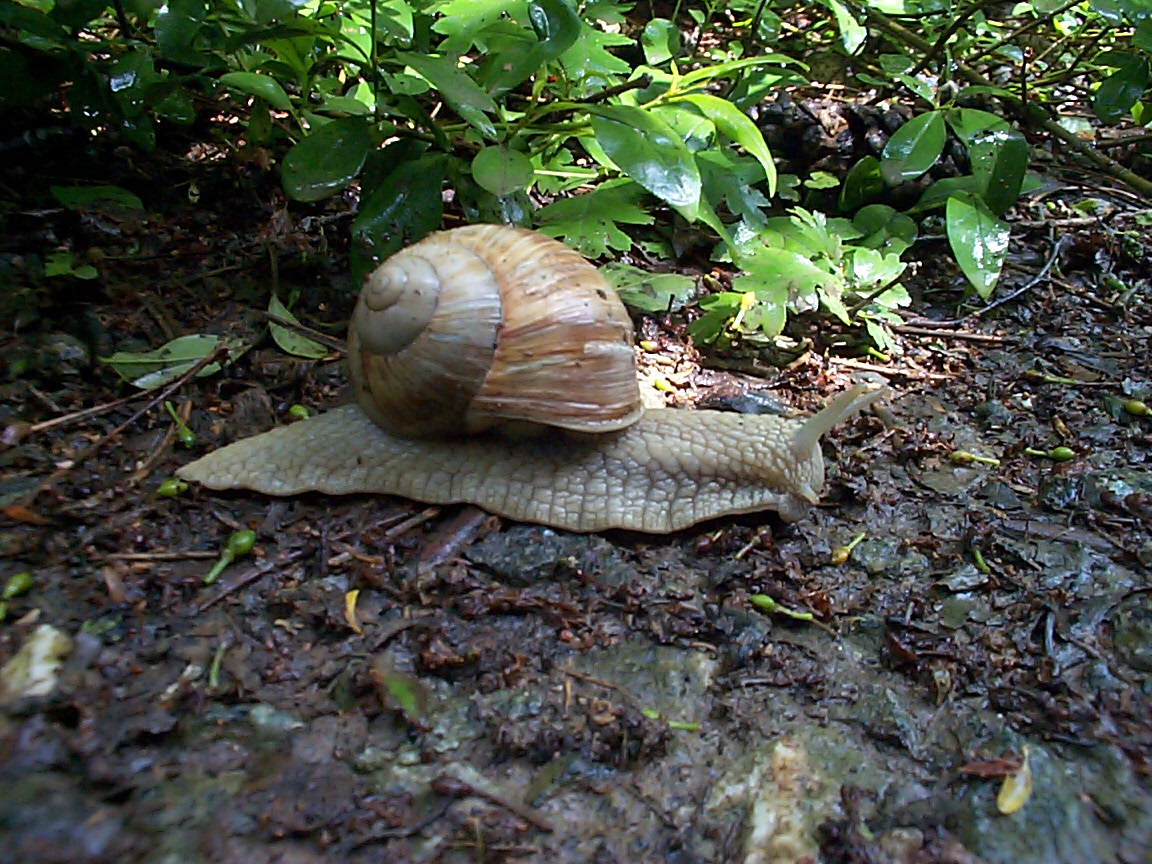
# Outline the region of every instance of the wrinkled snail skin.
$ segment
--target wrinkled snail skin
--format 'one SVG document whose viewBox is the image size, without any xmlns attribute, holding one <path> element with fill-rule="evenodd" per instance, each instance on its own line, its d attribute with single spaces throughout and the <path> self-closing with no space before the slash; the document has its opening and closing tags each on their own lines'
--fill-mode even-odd
<svg viewBox="0 0 1152 864">
<path fill-rule="evenodd" d="M 389 258 L 368 277 L 350 321 L 347 365 L 358 404 L 233 444 L 179 470 L 179 477 L 216 489 L 244 488 L 278 496 L 307 492 L 392 494 L 432 504 L 470 503 L 505 517 L 580 532 L 620 528 L 663 534 L 715 517 L 774 509 L 786 520 L 797 520 L 817 498 L 825 478 L 819 437 L 881 394 L 854 387 L 831 400 L 821 412 L 804 420 L 708 411 L 644 410 L 638 385 L 631 322 L 623 303 L 592 264 L 564 244 L 538 233 L 505 226 L 475 225 L 434 233 Z"/>
<path fill-rule="evenodd" d="M 802 419 L 711 411 L 653 410 L 626 430 L 600 435 L 557 434 L 520 440 L 486 437 L 434 441 L 397 438 L 378 428 L 357 405 L 348 406 L 222 448 L 181 469 L 178 476 L 214 489 L 245 488 L 269 495 L 378 493 L 396 495 L 431 504 L 470 503 L 509 518 L 583 533 L 615 528 L 665 534 L 714 517 L 774 509 L 788 522 L 800 518 L 817 497 L 825 479 L 819 439 L 824 432 L 883 394 L 856 386 L 834 398 L 819 414 Z"/>
</svg>

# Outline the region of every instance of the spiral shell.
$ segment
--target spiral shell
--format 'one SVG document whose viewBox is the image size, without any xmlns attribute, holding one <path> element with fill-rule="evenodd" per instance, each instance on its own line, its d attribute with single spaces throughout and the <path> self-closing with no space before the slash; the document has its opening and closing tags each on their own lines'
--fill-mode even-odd
<svg viewBox="0 0 1152 864">
<path fill-rule="evenodd" d="M 476 432 L 513 422 L 544 425 L 584 432 L 609 432 L 631 426 L 642 414 L 630 320 L 619 298 L 591 263 L 560 242 L 535 232 L 503 226 L 476 225 L 435 233 L 389 258 L 368 277 L 349 325 L 348 364 L 357 399 L 372 420 L 388 432 L 403 437 L 445 437 Z"/>
</svg>

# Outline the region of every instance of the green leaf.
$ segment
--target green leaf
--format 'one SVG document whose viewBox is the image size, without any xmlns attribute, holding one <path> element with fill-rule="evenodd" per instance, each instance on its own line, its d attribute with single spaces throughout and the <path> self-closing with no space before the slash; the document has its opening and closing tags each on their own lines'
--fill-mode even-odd
<svg viewBox="0 0 1152 864">
<path fill-rule="evenodd" d="M 624 303 L 632 308 L 651 313 L 662 313 L 666 311 L 677 311 L 685 305 L 695 291 L 696 283 L 694 279 L 674 272 L 662 273 L 652 273 L 620 262 L 609 262 L 600 268 L 602 274 L 615 289 Z"/>
<path fill-rule="evenodd" d="M 631 248 L 632 239 L 617 225 L 621 223 L 647 225 L 654 221 L 653 217 L 638 204 L 643 194 L 642 188 L 632 180 L 621 178 L 598 185 L 593 192 L 560 199 L 537 211 L 540 232 L 563 240 L 589 258 L 598 258 L 608 254 L 609 248 L 624 252 Z"/>
<path fill-rule="evenodd" d="M 770 205 L 769 200 L 754 186 L 764 179 L 763 170 L 759 162 L 730 150 L 708 150 L 696 154 L 696 163 L 701 175 L 703 199 L 711 203 L 714 208 L 724 200 L 732 214 L 742 217 L 745 223 L 753 228 L 760 228 L 766 223 L 762 209 Z"/>
<path fill-rule="evenodd" d="M 367 121 L 361 117 L 347 117 L 328 123 L 295 145 L 285 156 L 281 167 L 282 181 L 286 194 L 292 199 L 306 202 L 321 200 L 342 191 L 358 176 L 371 148 Z"/>
<path fill-rule="evenodd" d="M 500 145 L 487 147 L 481 150 L 472 161 L 471 170 L 473 177 L 480 186 L 494 195 L 501 197 L 527 188 L 533 180 L 534 170 L 531 160 L 522 152 Z"/>
<path fill-rule="evenodd" d="M 824 4 L 833 11 L 840 33 L 842 46 L 849 55 L 854 54 L 867 38 L 867 30 L 859 23 L 845 4 L 839 0 L 821 0 Z"/>
<path fill-rule="evenodd" d="M 979 181 L 974 175 L 944 178 L 935 182 L 926 189 L 916 204 L 906 212 L 910 215 L 914 215 L 944 206 L 950 197 L 959 193 L 979 193 Z"/>
<path fill-rule="evenodd" d="M 990 210 L 997 216 L 1003 215 L 1015 202 L 1019 196 L 1029 159 L 1029 150 L 1024 136 L 1012 128 L 1000 129 L 992 128 L 977 136 L 968 149 L 973 173 L 979 183 L 979 189 Z"/>
<path fill-rule="evenodd" d="M 645 26 L 640 40 L 647 63 L 653 66 L 659 66 L 672 58 L 681 50 L 681 35 L 678 27 L 669 20 L 662 18 L 653 18 Z"/>
<path fill-rule="evenodd" d="M 589 106 L 596 138 L 607 154 L 627 175 L 670 205 L 684 209 L 686 218 L 694 219 L 700 196 L 701 180 L 692 155 L 671 127 L 649 111 L 622 105 L 618 106 Z"/>
<path fill-rule="evenodd" d="M 390 172 L 376 176 L 372 185 L 363 184 L 360 208 L 352 225 L 352 249 L 351 262 L 354 284 L 361 284 L 370 271 L 389 256 L 440 227 L 443 214 L 443 186 L 448 167 L 448 155 L 440 153 L 423 154 L 413 159 L 398 159 L 396 154 L 407 153 L 406 141 L 399 141 L 380 152 L 379 163 L 393 167 Z"/>
<path fill-rule="evenodd" d="M 170 0 L 161 6 L 157 14 L 153 31 L 159 51 L 166 59 L 198 65 L 203 55 L 193 48 L 194 41 L 204 26 L 208 15 L 207 3 L 202 0 Z"/>
<path fill-rule="evenodd" d="M 432 26 L 432 30 L 447 37 L 436 49 L 444 56 L 455 57 L 467 53 L 480 36 L 492 26 L 505 18 L 515 22 L 524 22 L 527 17 L 527 0 L 451 0 L 437 5 L 439 16 Z"/>
<path fill-rule="evenodd" d="M 527 5 L 527 16 L 532 29 L 520 28 L 514 36 L 490 40 L 489 52 L 484 71 L 480 79 L 491 95 L 498 96 L 507 93 L 522 83 L 546 64 L 554 60 L 575 43 L 581 31 L 581 20 L 574 10 L 563 0 L 536 0 Z"/>
<path fill-rule="evenodd" d="M 698 153 L 710 147 L 716 142 L 716 126 L 690 103 L 683 101 L 670 101 L 646 109 L 669 125 L 678 135 L 690 152 Z"/>
<path fill-rule="evenodd" d="M 981 136 L 989 130 L 1011 129 L 1010 124 L 1000 116 L 979 109 L 958 108 L 946 112 L 946 118 L 949 125 L 966 146 L 970 146 Z"/>
<path fill-rule="evenodd" d="M 844 181 L 840 197 L 840 208 L 845 211 L 853 211 L 863 204 L 877 197 L 885 191 L 886 184 L 880 170 L 880 161 L 873 156 L 869 155 L 862 158 L 851 168 Z"/>
<path fill-rule="evenodd" d="M 440 93 L 451 108 L 463 119 L 472 125 L 487 138 L 494 139 L 498 137 L 495 127 L 486 113 L 496 113 L 496 106 L 491 97 L 451 60 L 445 57 L 402 52 L 397 55 L 399 59 L 431 83 Z"/>
<path fill-rule="evenodd" d="M 982 298 L 990 296 L 997 282 L 1008 251 L 1010 226 L 996 218 L 981 198 L 970 193 L 958 193 L 948 199 L 946 207 L 946 223 L 949 242 L 960 268 Z"/>
<path fill-rule="evenodd" d="M 936 91 L 932 84 L 918 77 L 914 77 L 902 72 L 896 72 L 892 77 L 904 84 L 913 93 L 925 101 L 935 105 L 936 103 Z"/>
<path fill-rule="evenodd" d="M 1149 85 L 1149 66 L 1147 60 L 1142 61 L 1121 68 L 1103 80 L 1096 91 L 1093 101 L 1093 109 L 1096 115 L 1102 122 L 1114 123 L 1120 120 L 1139 100 Z"/>
<path fill-rule="evenodd" d="M 747 273 L 733 281 L 733 287 L 741 291 L 756 290 L 759 295 L 760 290 L 779 291 L 792 303 L 810 307 L 814 304 L 817 288 L 827 288 L 840 289 L 841 283 L 837 275 L 816 265 L 801 253 L 791 250 L 769 247 L 762 247 L 740 261 Z"/>
<path fill-rule="evenodd" d="M 875 249 L 898 256 L 915 242 L 918 234 L 916 223 L 908 216 L 887 205 L 873 204 L 860 209 L 853 218 L 853 223 L 863 234 L 857 245 L 871 249 Z"/>
<path fill-rule="evenodd" d="M 886 182 L 892 185 L 921 176 L 933 166 L 943 151 L 946 141 L 946 129 L 943 116 L 939 110 L 919 115 L 901 126 L 888 141 L 883 152 L 884 159 L 880 166 L 880 172 Z"/>
<path fill-rule="evenodd" d="M 50 186 L 50 193 L 60 204 L 71 209 L 79 209 L 103 202 L 110 202 L 129 209 L 143 210 L 143 203 L 136 195 L 118 186 L 110 185 L 100 185 L 96 186 L 74 186 L 70 187 Z"/>
<path fill-rule="evenodd" d="M 707 313 L 688 325 L 687 334 L 698 344 L 710 343 L 716 340 L 739 311 L 743 295 L 735 292 L 720 292 L 702 298 L 697 305 Z"/>
<path fill-rule="evenodd" d="M 100 361 L 109 365 L 126 381 L 141 389 L 153 389 L 168 383 L 183 375 L 221 346 L 229 350 L 228 363 L 248 348 L 242 340 L 211 335 L 193 335 L 178 338 L 153 351 L 143 352 L 117 352 L 108 358 L 100 357 Z M 204 377 L 215 373 L 222 367 L 219 363 L 213 362 L 197 373 L 196 377 Z"/>
<path fill-rule="evenodd" d="M 560 62 L 568 76 L 576 85 L 573 97 L 583 97 L 620 82 L 623 75 L 627 75 L 632 67 L 625 61 L 610 53 L 609 48 L 635 44 L 633 40 L 620 34 L 603 32 L 584 21 L 577 39 L 560 57 Z"/>
<path fill-rule="evenodd" d="M 328 350 L 325 346 L 302 335 L 297 331 L 273 321 L 269 321 L 269 328 L 274 341 L 282 350 L 291 355 L 308 359 L 320 359 L 328 355 Z M 295 317 L 279 300 L 273 292 L 267 310 L 271 314 L 294 323 L 299 323 Z"/>
<path fill-rule="evenodd" d="M 741 146 L 751 155 L 759 161 L 764 170 L 768 183 L 769 198 L 775 194 L 776 182 L 776 170 L 774 162 L 760 130 L 750 118 L 728 100 L 705 94 L 690 94 L 683 98 L 695 105 L 726 136 Z"/>
<path fill-rule="evenodd" d="M 253 72 L 233 72 L 220 76 L 218 83 L 262 99 L 278 110 L 292 112 L 292 105 L 286 93 L 278 81 L 270 76 Z"/>
<path fill-rule="evenodd" d="M 711 66 L 707 66 L 682 75 L 679 80 L 681 92 L 716 79 L 732 77 L 733 73 L 752 67 L 763 65 L 783 65 L 792 64 L 807 69 L 807 65 L 780 54 L 767 53 L 756 56 L 747 57 Z"/>
</svg>

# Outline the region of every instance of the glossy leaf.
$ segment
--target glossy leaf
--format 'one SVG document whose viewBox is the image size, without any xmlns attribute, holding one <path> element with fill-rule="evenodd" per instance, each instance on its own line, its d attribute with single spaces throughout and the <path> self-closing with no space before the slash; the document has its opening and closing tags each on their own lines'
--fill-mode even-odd
<svg viewBox="0 0 1152 864">
<path fill-rule="evenodd" d="M 368 126 L 364 118 L 350 117 L 332 121 L 299 142 L 285 156 L 281 168 L 283 186 L 288 197 L 301 201 L 314 201 L 321 200 L 342 191 L 358 176 L 371 148 Z"/>
<path fill-rule="evenodd" d="M 253 72 L 232 72 L 221 76 L 219 80 L 221 84 L 262 99 L 278 110 L 289 112 L 293 109 L 288 96 L 278 81 L 271 76 Z"/>
<path fill-rule="evenodd" d="M 361 204 L 352 226 L 352 270 L 355 284 L 360 284 L 371 270 L 390 255 L 440 227 L 443 211 L 443 185 L 448 166 L 447 154 L 426 154 L 394 164 L 392 172 L 379 175 L 371 186 L 363 183 Z M 385 164 L 390 151 L 403 152 L 406 142 L 400 141 L 383 150 L 381 161 Z"/>
<path fill-rule="evenodd" d="M 909 215 L 914 215 L 945 206 L 947 201 L 952 195 L 960 193 L 978 193 L 980 184 L 977 178 L 971 174 L 966 176 L 943 178 L 935 182 L 926 189 L 914 206 L 907 211 Z"/>
<path fill-rule="evenodd" d="M 898 256 L 915 242 L 918 234 L 916 223 L 908 216 L 887 205 L 873 204 L 860 209 L 853 218 L 853 225 L 862 232 L 862 236 L 856 245 L 880 251 Z"/>
<path fill-rule="evenodd" d="M 900 127 L 887 142 L 883 152 L 884 159 L 880 166 L 881 175 L 891 185 L 921 176 L 933 166 L 943 151 L 946 141 L 946 129 L 942 113 L 938 111 L 931 111 L 917 116 Z"/>
<path fill-rule="evenodd" d="M 1139 100 L 1147 88 L 1149 81 L 1149 66 L 1147 60 L 1142 60 L 1123 66 L 1100 83 L 1093 100 L 1093 109 L 1097 117 L 1104 123 L 1114 123 L 1121 119 Z"/>
<path fill-rule="evenodd" d="M 873 156 L 869 155 L 864 157 L 853 166 L 845 178 L 840 198 L 840 208 L 845 211 L 852 211 L 883 193 L 886 188 L 886 184 L 880 170 L 880 161 Z"/>
<path fill-rule="evenodd" d="M 998 216 L 1003 215 L 1015 202 L 1019 196 L 1029 160 L 1029 150 L 1023 135 L 1010 128 L 990 129 L 978 136 L 968 148 L 973 175 L 978 179 L 980 192 L 992 212 Z"/>
<path fill-rule="evenodd" d="M 527 188 L 533 180 L 534 169 L 528 156 L 521 152 L 498 145 L 484 148 L 474 158 L 471 165 L 472 176 L 481 187 L 496 196 L 504 196 Z"/>
<path fill-rule="evenodd" d="M 858 22 L 849 9 L 841 0 L 823 0 L 824 4 L 833 11 L 840 32 L 841 42 L 844 49 L 849 55 L 854 54 L 863 43 L 867 36 L 867 30 Z"/>
<path fill-rule="evenodd" d="M 949 198 L 946 207 L 946 226 L 949 243 L 960 268 L 982 298 L 990 296 L 999 278 L 1008 251 L 1010 226 L 996 218 L 981 197 L 968 193 L 960 193 Z"/>
<path fill-rule="evenodd" d="M 505 94 L 526 80 L 544 65 L 556 59 L 575 43 L 580 34 L 581 22 L 575 11 L 563 0 L 537 0 L 527 5 L 527 16 L 537 41 L 531 41 L 531 34 L 525 34 L 525 38 L 517 42 L 509 41 L 495 51 L 491 51 L 481 81 L 490 94 L 496 96 Z"/>
<path fill-rule="evenodd" d="M 321 359 L 329 353 L 325 346 L 305 336 L 293 329 L 273 321 L 269 321 L 269 328 L 272 336 L 277 345 L 288 354 L 298 357 L 309 359 Z M 269 301 L 268 312 L 277 317 L 295 323 L 299 323 L 295 317 L 279 300 L 274 293 Z"/>
<path fill-rule="evenodd" d="M 608 156 L 630 177 L 661 199 L 674 206 L 684 208 L 686 218 L 694 218 L 700 195 L 700 176 L 691 154 L 673 129 L 649 111 L 622 105 L 618 106 L 590 106 L 588 110 L 592 113 L 592 123 L 596 138 Z"/>
<path fill-rule="evenodd" d="M 660 66 L 677 54 L 681 47 L 681 38 L 679 28 L 672 22 L 663 18 L 653 18 L 645 26 L 641 36 L 640 41 L 647 63 L 653 66 Z"/>
<path fill-rule="evenodd" d="M 496 106 L 491 97 L 451 60 L 445 57 L 410 53 L 399 53 L 399 58 L 436 88 L 451 108 L 463 119 L 472 125 L 486 137 L 494 140 L 497 136 L 495 127 L 487 114 L 496 112 Z"/>
<path fill-rule="evenodd" d="M 683 98 L 696 106 L 722 133 L 745 149 L 748 153 L 759 161 L 764 170 L 768 183 L 769 196 L 775 195 L 776 179 L 776 170 L 774 162 L 760 130 L 750 118 L 728 100 L 705 94 L 691 94 Z"/>
<path fill-rule="evenodd" d="M 982 110 L 965 108 L 949 110 L 945 115 L 948 124 L 966 146 L 970 146 L 982 135 L 989 130 L 1011 129 L 1010 124 L 1002 117 Z"/>
<path fill-rule="evenodd" d="M 720 78 L 732 77 L 734 73 L 756 66 L 765 65 L 781 65 L 792 64 L 808 69 L 806 64 L 778 54 L 765 53 L 757 56 L 747 57 L 711 66 L 703 67 L 680 76 L 680 89 L 684 90 Z"/>
</svg>

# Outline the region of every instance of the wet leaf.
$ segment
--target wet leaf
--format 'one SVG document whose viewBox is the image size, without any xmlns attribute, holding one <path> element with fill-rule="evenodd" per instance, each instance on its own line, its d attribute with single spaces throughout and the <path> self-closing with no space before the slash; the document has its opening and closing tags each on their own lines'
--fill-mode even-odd
<svg viewBox="0 0 1152 864">
<path fill-rule="evenodd" d="M 320 359 L 328 355 L 328 350 L 325 346 L 289 328 L 274 321 L 269 321 L 269 328 L 275 342 L 285 352 L 294 356 L 310 359 Z M 299 323 L 295 317 L 279 300 L 274 293 L 270 300 L 268 308 L 269 313 L 278 317 L 295 323 Z"/>
<path fill-rule="evenodd" d="M 1139 100 L 1149 85 L 1149 66 L 1147 60 L 1131 55 L 1131 61 L 1126 63 L 1100 83 L 1093 100 L 1093 109 L 1097 117 L 1105 123 L 1114 123 L 1121 119 Z"/>
<path fill-rule="evenodd" d="M 981 198 L 970 193 L 961 193 L 949 198 L 946 207 L 946 225 L 950 246 L 961 269 L 982 298 L 990 296 L 999 278 L 1008 250 L 1010 226 L 996 218 Z"/>
<path fill-rule="evenodd" d="M 646 25 L 641 35 L 640 41 L 647 63 L 653 66 L 659 66 L 669 60 L 677 54 L 681 47 L 681 38 L 679 28 L 669 20 L 662 18 L 653 18 Z"/>
<path fill-rule="evenodd" d="M 124 380 L 141 389 L 151 389 L 164 385 L 184 374 L 219 347 L 226 347 L 229 351 L 229 361 L 247 349 L 247 345 L 238 339 L 221 337 L 213 335 L 192 335 L 177 338 L 155 350 L 146 352 L 117 352 L 110 357 L 99 359 L 113 368 Z M 220 363 L 214 361 L 198 372 L 196 377 L 203 377 L 216 373 L 221 367 Z"/>
<path fill-rule="evenodd" d="M 358 176 L 371 148 L 367 121 L 361 117 L 346 117 L 326 124 L 296 144 L 284 157 L 281 173 L 285 192 L 293 199 L 307 202 L 321 200 L 342 191 Z"/>
<path fill-rule="evenodd" d="M 253 72 L 232 72 L 220 76 L 219 80 L 220 84 L 262 99 L 278 110 L 288 112 L 292 112 L 292 106 L 288 96 L 278 81 L 271 76 Z"/>
<path fill-rule="evenodd" d="M 439 227 L 443 211 L 442 188 L 448 165 L 448 155 L 424 153 L 410 160 L 393 157 L 394 170 L 362 184 L 360 208 L 352 225 L 352 267 L 354 281 L 358 286 L 374 267 L 407 244 L 415 242 Z M 387 159 L 394 149 L 403 150 L 405 142 L 397 142 L 382 151 L 383 159 Z"/>
<path fill-rule="evenodd" d="M 684 98 L 695 105 L 716 127 L 722 133 L 742 147 L 762 165 L 768 184 L 769 196 L 775 195 L 776 179 L 776 169 L 770 152 L 758 127 L 746 114 L 726 99 L 704 94 L 693 94 Z"/>
<path fill-rule="evenodd" d="M 627 175 L 661 199 L 681 210 L 682 214 L 691 221 L 695 218 L 700 196 L 701 182 L 699 173 L 692 155 L 676 133 L 665 121 L 648 111 L 628 106 L 590 106 L 596 139 L 609 157 Z"/>
<path fill-rule="evenodd" d="M 487 114 L 496 112 L 496 106 L 490 95 L 475 82 L 451 60 L 442 56 L 399 53 L 399 58 L 435 87 L 454 111 L 488 138 L 494 139 L 498 136 L 495 127 Z"/>
<path fill-rule="evenodd" d="M 885 146 L 880 167 L 881 176 L 891 185 L 921 176 L 933 166 L 943 151 L 946 141 L 946 129 L 942 112 L 932 111 L 916 117 L 904 124 L 894 133 Z"/>
<path fill-rule="evenodd" d="M 530 159 L 522 152 L 510 149 L 502 145 L 485 147 L 474 158 L 471 165 L 471 172 L 478 185 L 499 198 L 525 189 L 533 182 L 534 169 Z"/>
<path fill-rule="evenodd" d="M 880 170 L 880 162 L 876 157 L 868 155 L 862 158 L 851 168 L 844 181 L 840 197 L 841 210 L 852 211 L 883 193 L 887 186 Z"/>
<path fill-rule="evenodd" d="M 1003 215 L 1019 197 L 1029 160 L 1029 151 L 1025 138 L 1018 132 L 1005 126 L 1005 128 L 991 128 L 975 136 L 969 147 L 969 153 L 973 174 L 979 182 L 979 189 L 990 210 L 997 216 Z"/>
</svg>

